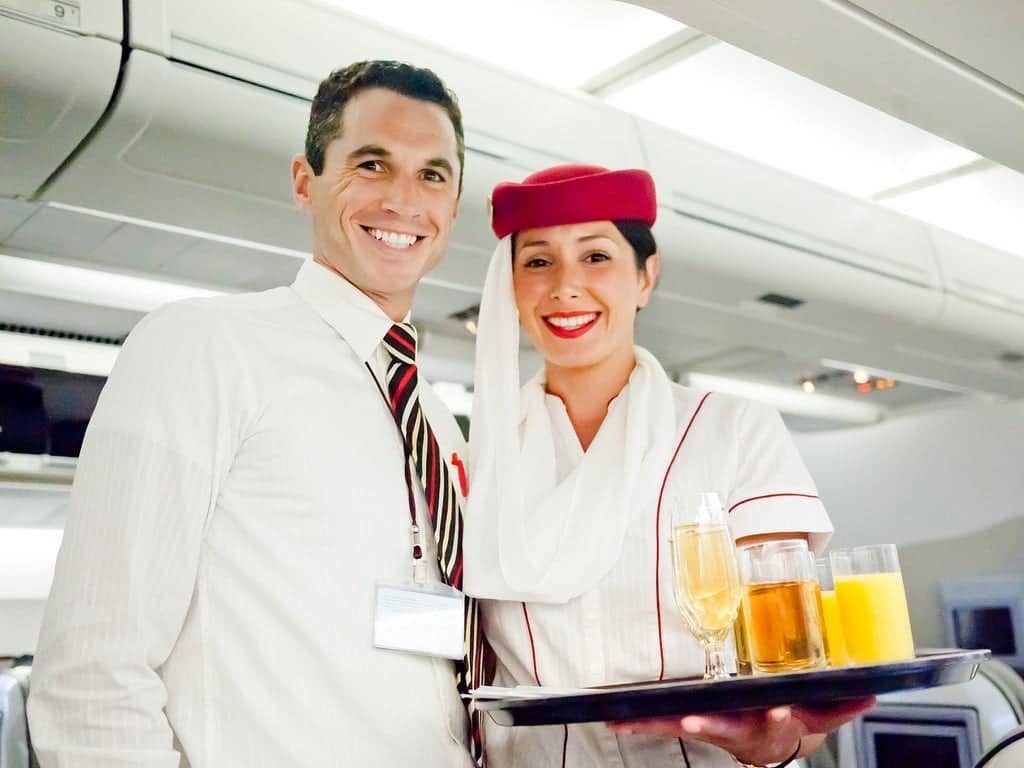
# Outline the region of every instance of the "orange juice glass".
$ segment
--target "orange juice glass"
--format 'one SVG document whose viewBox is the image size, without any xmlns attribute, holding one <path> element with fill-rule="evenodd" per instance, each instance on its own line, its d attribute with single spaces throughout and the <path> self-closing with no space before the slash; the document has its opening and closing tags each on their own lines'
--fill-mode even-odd
<svg viewBox="0 0 1024 768">
<path fill-rule="evenodd" d="M 818 579 L 821 589 L 820 595 L 822 615 L 824 626 L 826 652 L 832 666 L 838 667 L 848 666 L 850 662 L 846 647 L 829 559 L 821 558 L 815 562 Z"/>
<path fill-rule="evenodd" d="M 913 659 L 915 654 L 906 596 L 895 545 L 872 545 L 836 551 L 830 554 L 836 595 L 846 648 L 850 662 L 864 664 Z"/>
</svg>

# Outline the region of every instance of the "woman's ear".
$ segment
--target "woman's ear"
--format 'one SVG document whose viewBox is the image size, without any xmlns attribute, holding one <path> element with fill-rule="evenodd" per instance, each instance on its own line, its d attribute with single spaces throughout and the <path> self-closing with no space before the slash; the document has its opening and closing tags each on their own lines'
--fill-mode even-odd
<svg viewBox="0 0 1024 768">
<path fill-rule="evenodd" d="M 652 253 L 645 261 L 644 267 L 640 272 L 640 293 L 637 304 L 639 309 L 647 305 L 650 299 L 651 294 L 656 285 L 658 275 L 660 271 L 660 256 L 656 253 Z"/>
</svg>

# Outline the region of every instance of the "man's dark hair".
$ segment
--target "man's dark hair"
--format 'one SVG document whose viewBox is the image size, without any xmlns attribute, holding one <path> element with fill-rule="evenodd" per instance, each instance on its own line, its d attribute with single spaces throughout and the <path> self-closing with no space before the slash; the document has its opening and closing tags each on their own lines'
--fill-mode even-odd
<svg viewBox="0 0 1024 768">
<path fill-rule="evenodd" d="M 373 88 L 384 88 L 407 97 L 436 104 L 444 109 L 452 122 L 456 138 L 459 167 L 459 192 L 461 192 L 464 161 L 464 136 L 461 113 L 456 97 L 433 71 L 394 61 L 373 60 L 357 62 L 334 71 L 321 82 L 312 103 L 305 145 L 305 155 L 315 174 L 320 175 L 323 171 L 326 148 L 330 142 L 341 134 L 343 109 L 350 99 L 361 91 Z"/>
</svg>

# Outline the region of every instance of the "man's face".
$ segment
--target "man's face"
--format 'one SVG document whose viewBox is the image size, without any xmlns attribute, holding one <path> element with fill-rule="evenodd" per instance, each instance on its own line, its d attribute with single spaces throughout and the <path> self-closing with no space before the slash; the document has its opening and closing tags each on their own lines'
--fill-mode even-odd
<svg viewBox="0 0 1024 768">
<path fill-rule="evenodd" d="M 459 169 L 456 139 L 451 120 L 443 108 L 433 103 L 412 99 L 381 87 L 357 93 L 343 108 L 340 134 L 327 146 L 323 172 L 315 177 L 304 158 L 297 158 L 292 168 L 296 199 L 313 215 L 314 259 L 337 272 L 374 300 L 395 320 L 401 320 L 410 309 L 417 282 L 438 263 L 443 254 L 457 212 Z"/>
</svg>

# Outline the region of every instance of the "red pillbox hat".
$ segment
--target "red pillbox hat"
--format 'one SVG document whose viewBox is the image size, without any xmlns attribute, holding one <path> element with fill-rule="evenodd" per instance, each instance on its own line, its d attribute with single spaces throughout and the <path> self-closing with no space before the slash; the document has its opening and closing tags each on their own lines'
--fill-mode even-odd
<svg viewBox="0 0 1024 768">
<path fill-rule="evenodd" d="M 651 226 L 655 223 L 657 208 L 655 188 L 652 177 L 644 170 L 626 170 L 612 171 L 599 166 L 570 164 L 549 168 L 530 175 L 520 183 L 502 183 L 496 186 L 492 194 L 492 228 L 499 239 L 511 233 L 526 229 L 593 221 L 640 220 Z"/>
</svg>

